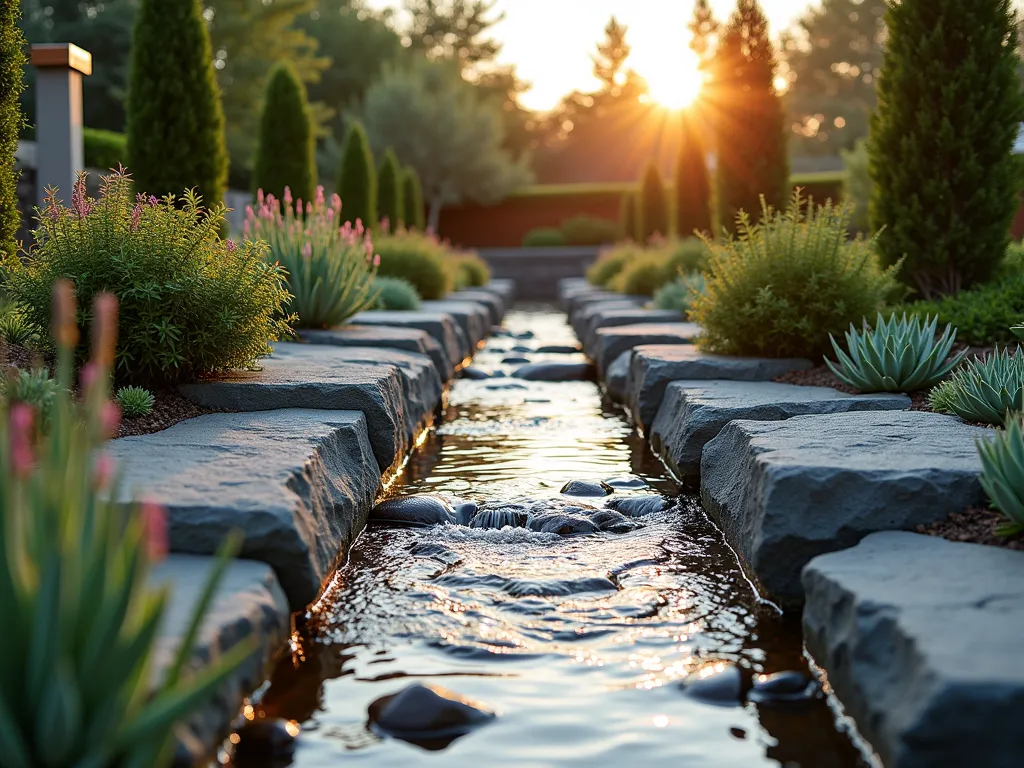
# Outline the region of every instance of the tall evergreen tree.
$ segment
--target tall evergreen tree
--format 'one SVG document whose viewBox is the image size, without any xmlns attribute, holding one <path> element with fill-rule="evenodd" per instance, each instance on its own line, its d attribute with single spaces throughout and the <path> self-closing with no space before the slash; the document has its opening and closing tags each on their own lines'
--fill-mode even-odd
<svg viewBox="0 0 1024 768">
<path fill-rule="evenodd" d="M 629 192 L 623 193 L 620 204 L 620 215 L 619 217 L 621 230 L 624 238 L 635 242 L 640 240 L 637 224 L 637 216 L 638 198 L 635 192 Z"/>
<path fill-rule="evenodd" d="M 314 128 L 308 105 L 305 88 L 295 71 L 289 63 L 279 63 L 272 72 L 267 87 L 260 122 L 257 153 L 254 164 L 253 187 L 282 199 L 285 187 L 289 188 L 293 196 L 307 201 L 312 200 L 317 181 Z"/>
<path fill-rule="evenodd" d="M 675 179 L 676 202 L 676 228 L 681 237 L 691 236 L 696 231 L 711 233 L 712 229 L 711 214 L 711 196 L 710 181 L 706 161 L 704 140 L 692 115 L 684 110 L 681 116 L 681 139 Z"/>
<path fill-rule="evenodd" d="M 1017 20 L 1010 0 L 904 0 L 889 5 L 886 18 L 889 34 L 878 90 L 879 107 L 873 118 L 869 140 L 870 170 L 875 183 L 872 201 L 872 226 L 883 227 L 878 246 L 885 265 L 904 259 L 901 278 L 925 297 L 953 293 L 991 276 L 1004 257 L 1011 223 L 1019 204 L 1020 175 L 1012 150 L 1024 112 L 1015 46 Z"/>
<path fill-rule="evenodd" d="M 19 98 L 23 85 L 24 56 L 22 35 L 19 27 L 20 7 L 17 2 L 9 2 L 0 6 L 0 257 L 17 253 L 17 235 L 20 225 L 20 217 L 17 195 L 17 173 L 15 169 L 15 157 L 22 120 Z"/>
<path fill-rule="evenodd" d="M 201 0 L 140 0 L 133 32 L 127 107 L 127 148 L 130 168 L 138 191 L 152 195 L 180 194 L 184 189 L 196 188 L 207 207 L 222 202 L 228 167 L 220 93 L 216 82 L 210 40 L 204 19 Z"/>
<path fill-rule="evenodd" d="M 655 163 L 649 163 L 642 178 L 636 224 L 640 242 L 646 242 L 654 235 L 660 235 L 666 237 L 670 234 L 670 221 L 669 206 L 666 191 L 659 171 Z"/>
<path fill-rule="evenodd" d="M 404 214 L 403 201 L 403 188 L 400 164 L 393 150 L 388 147 L 377 171 L 378 193 L 378 215 L 382 222 L 386 217 L 391 228 L 397 227 L 402 223 Z"/>
<path fill-rule="evenodd" d="M 342 200 L 342 219 L 354 224 L 358 218 L 366 228 L 371 228 L 378 222 L 377 211 L 377 181 L 374 161 L 365 129 L 359 122 L 353 122 L 348 130 L 342 152 L 341 164 L 336 189 Z"/>
<path fill-rule="evenodd" d="M 406 228 L 422 231 L 425 226 L 425 212 L 421 184 L 418 174 L 413 166 L 407 166 L 402 174 L 403 192 L 402 196 L 403 204 L 403 220 Z"/>
<path fill-rule="evenodd" d="M 737 213 L 742 210 L 756 220 L 761 210 L 760 196 L 772 207 L 783 208 L 788 196 L 788 160 L 783 108 L 774 84 L 776 69 L 775 52 L 769 38 L 767 19 L 756 0 L 739 0 L 737 8 L 722 31 L 711 67 L 713 80 L 707 91 L 708 113 L 715 134 L 717 158 L 716 189 L 716 227 L 734 228 Z"/>
</svg>

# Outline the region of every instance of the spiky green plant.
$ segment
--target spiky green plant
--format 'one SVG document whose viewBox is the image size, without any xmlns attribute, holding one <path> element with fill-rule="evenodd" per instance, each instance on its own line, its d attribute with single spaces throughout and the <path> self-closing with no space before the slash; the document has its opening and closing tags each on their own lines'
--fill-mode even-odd
<svg viewBox="0 0 1024 768">
<path fill-rule="evenodd" d="M 115 398 L 122 411 L 123 415 L 128 418 L 137 418 L 151 414 L 155 404 L 155 397 L 150 391 L 142 387 L 134 386 L 127 386 L 119 389 L 116 393 Z"/>
<path fill-rule="evenodd" d="M 949 379 L 939 384 L 928 396 L 933 410 L 955 414 L 968 421 L 1002 425 L 1008 412 L 1018 413 L 1024 410 L 1024 356 L 1019 346 L 1012 356 L 1006 348 L 982 359 L 973 358 L 953 372 Z"/>
<path fill-rule="evenodd" d="M 342 324 L 350 317 L 374 304 L 373 281 L 376 265 L 370 234 L 359 222 L 354 226 L 341 220 L 342 200 L 335 194 L 330 205 L 325 202 L 323 188 L 318 186 L 314 199 L 303 213 L 287 194 L 282 207 L 272 195 L 258 194 L 258 210 L 248 207 L 244 229 L 246 235 L 265 240 L 270 246 L 268 261 L 279 263 L 287 271 L 288 290 L 293 295 L 286 310 L 297 315 L 296 327 L 305 328 L 331 328 Z"/>
<path fill-rule="evenodd" d="M 409 311 L 419 309 L 422 304 L 414 286 L 407 280 L 395 277 L 377 276 L 374 282 L 375 289 L 377 297 L 373 308 L 377 310 L 394 310 Z"/>
<path fill-rule="evenodd" d="M 849 354 L 842 349 L 830 333 L 832 345 L 839 361 L 839 367 L 826 359 L 827 366 L 841 380 L 863 392 L 908 392 L 929 388 L 947 376 L 966 356 L 965 350 L 948 359 L 956 336 L 956 330 L 947 325 L 941 336 L 936 338 L 938 317 L 923 320 L 918 316 L 898 318 L 894 312 L 887 321 L 879 312 L 875 328 L 870 328 L 865 318 L 862 332 L 858 332 L 852 324 L 845 335 Z"/>
<path fill-rule="evenodd" d="M 1005 430 L 998 431 L 993 438 L 977 440 L 977 447 L 982 467 L 980 482 L 995 508 L 1004 514 L 1008 520 L 997 528 L 997 533 L 1004 535 L 1014 535 L 1024 532 L 1024 433 L 1019 415 L 1008 419 Z"/>
<path fill-rule="evenodd" d="M 0 605 L 4 606 L 0 645 L 0 729 L 4 768 L 168 766 L 173 755 L 175 725 L 211 698 L 225 679 L 253 652 L 252 644 L 241 643 L 196 675 L 185 674 L 201 625 L 238 539 L 232 535 L 224 545 L 180 644 L 160 681 L 154 685 L 154 665 L 160 648 L 159 631 L 168 611 L 168 590 L 150 584 L 150 566 L 166 552 L 166 513 L 155 504 L 118 504 L 118 483 L 101 448 L 116 427 L 117 410 L 109 401 L 109 382 L 117 324 L 115 299 L 107 293 L 96 297 L 93 350 L 79 403 L 71 397 L 73 347 L 77 337 L 73 292 L 68 281 L 56 285 L 54 325 L 58 351 L 58 383 L 50 429 L 42 434 L 34 428 L 34 408 L 24 403 L 0 407 Z"/>
<path fill-rule="evenodd" d="M 18 403 L 26 404 L 38 411 L 44 422 L 48 422 L 53 409 L 53 404 L 57 396 L 59 388 L 58 382 L 51 378 L 48 370 L 43 367 L 31 370 L 13 370 L 7 375 L 0 377 L 0 398 L 9 406 Z"/>
<path fill-rule="evenodd" d="M 31 324 L 24 314 L 16 305 L 10 304 L 0 310 L 0 340 L 7 343 L 24 347 L 35 346 L 39 341 L 39 335 L 35 326 Z"/>
</svg>

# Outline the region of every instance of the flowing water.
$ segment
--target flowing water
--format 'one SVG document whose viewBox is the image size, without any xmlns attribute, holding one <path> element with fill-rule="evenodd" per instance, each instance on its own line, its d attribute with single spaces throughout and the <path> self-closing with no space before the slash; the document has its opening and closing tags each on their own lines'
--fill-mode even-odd
<svg viewBox="0 0 1024 768">
<path fill-rule="evenodd" d="M 852 768 L 864 763 L 824 699 L 798 706 L 710 705 L 686 696 L 678 682 L 689 673 L 725 662 L 756 672 L 805 670 L 797 617 L 782 617 L 758 600 L 731 551 L 692 497 L 684 494 L 619 412 L 603 404 L 597 386 L 589 382 L 525 383 L 508 379 L 456 380 L 443 418 L 416 453 L 389 495 L 432 493 L 476 501 L 556 497 L 566 480 L 634 476 L 676 501 L 668 511 L 641 519 L 642 526 L 628 533 L 562 537 L 519 529 L 486 530 L 450 525 L 416 529 L 370 526 L 359 538 L 327 594 L 315 608 L 310 630 L 297 637 L 294 654 L 280 665 L 255 704 L 263 715 L 298 720 L 303 727 L 293 765 L 304 768 L 358 764 L 372 766 L 795 766 Z M 376 735 L 367 725 L 368 704 L 415 681 L 443 686 L 494 708 L 498 719 L 438 750 Z M 514 347 L 574 342 L 563 315 L 538 308 L 510 313 L 505 325 L 513 335 L 533 334 L 532 339 L 492 338 L 473 363 L 482 370 L 511 369 L 499 363 Z"/>
</svg>

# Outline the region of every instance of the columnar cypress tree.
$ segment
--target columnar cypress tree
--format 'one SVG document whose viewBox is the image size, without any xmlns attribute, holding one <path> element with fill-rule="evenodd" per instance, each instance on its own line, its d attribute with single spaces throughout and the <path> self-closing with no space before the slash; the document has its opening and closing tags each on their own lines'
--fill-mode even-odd
<svg viewBox="0 0 1024 768">
<path fill-rule="evenodd" d="M 639 204 L 637 208 L 637 229 L 639 242 L 645 242 L 656 234 L 667 237 L 670 233 L 669 205 L 665 188 L 659 171 L 655 163 L 649 163 L 643 175 L 640 192 Z"/>
<path fill-rule="evenodd" d="M 1016 20 L 1010 0 L 904 0 L 889 5 L 886 21 L 889 34 L 878 91 L 879 106 L 872 122 L 869 143 L 870 171 L 875 183 L 872 201 L 872 226 L 883 227 L 878 246 L 885 265 L 905 257 L 901 278 L 924 296 L 955 292 L 991 276 L 1005 254 L 1011 222 L 1018 207 L 1019 174 L 1011 151 L 1024 111 L 1017 71 Z"/>
<path fill-rule="evenodd" d="M 711 67 L 713 77 L 707 96 L 714 125 L 717 148 L 716 199 L 716 226 L 733 229 L 738 211 L 744 210 L 755 220 L 760 216 L 762 195 L 770 207 L 783 208 L 788 196 L 788 162 L 783 107 L 774 86 L 776 66 L 775 52 L 769 38 L 767 21 L 756 0 L 739 0 L 737 8 L 722 33 Z"/>
<path fill-rule="evenodd" d="M 18 98 L 23 88 L 23 68 L 24 64 L 23 39 L 18 23 L 20 16 L 20 3 L 8 2 L 0 5 L 0 255 L 14 255 L 18 249 L 16 239 L 20 223 L 17 193 L 17 173 L 14 166 L 19 132 L 23 120 Z M 65 190 L 61 190 L 65 195 L 70 194 Z"/>
<path fill-rule="evenodd" d="M 689 237 L 696 231 L 711 233 L 712 228 L 710 204 L 711 190 L 705 155 L 705 145 L 692 116 L 684 111 L 681 118 L 681 144 L 676 169 L 675 187 L 676 191 L 676 227 L 680 236 Z"/>
<path fill-rule="evenodd" d="M 228 162 L 224 136 L 224 119 L 213 64 L 213 57 L 201 0 L 140 0 L 133 32 L 126 111 L 128 164 L 138 191 L 153 195 L 179 194 L 186 188 L 196 188 L 208 207 L 221 202 L 227 178 Z"/>
<path fill-rule="evenodd" d="M 403 205 L 403 183 L 400 164 L 393 150 L 388 148 L 378 169 L 378 214 L 382 222 L 387 217 L 391 228 L 397 227 L 403 222 L 405 213 Z"/>
<path fill-rule="evenodd" d="M 308 201 L 313 198 L 317 180 L 314 127 L 309 108 L 305 87 L 292 67 L 286 63 L 280 63 L 272 71 L 268 79 L 260 122 L 258 145 L 253 170 L 253 187 L 282 199 L 285 186 L 289 188 L 293 196 Z"/>
<path fill-rule="evenodd" d="M 354 223 L 358 218 L 368 229 L 377 223 L 377 182 L 374 161 L 365 130 L 361 124 L 354 122 L 349 127 L 343 147 L 340 171 L 336 187 L 342 201 L 342 220 Z"/>
<path fill-rule="evenodd" d="M 621 198 L 619 220 L 623 235 L 627 239 L 633 241 L 639 241 L 639 236 L 637 223 L 637 211 L 638 201 L 636 193 L 631 191 L 623 194 Z"/>
<path fill-rule="evenodd" d="M 407 166 L 403 174 L 403 204 L 404 214 L 403 219 L 406 227 L 422 231 L 425 226 L 425 213 L 422 195 L 422 189 L 418 174 L 413 166 Z"/>
</svg>

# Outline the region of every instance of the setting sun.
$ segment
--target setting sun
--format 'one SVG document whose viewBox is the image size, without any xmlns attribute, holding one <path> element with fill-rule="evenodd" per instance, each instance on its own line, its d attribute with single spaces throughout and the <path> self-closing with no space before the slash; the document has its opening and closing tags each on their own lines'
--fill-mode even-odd
<svg viewBox="0 0 1024 768">
<path fill-rule="evenodd" d="M 670 110 L 678 110 L 687 108 L 696 101 L 700 94 L 703 86 L 703 77 L 695 68 L 692 72 L 664 72 L 664 74 L 649 77 L 648 82 L 651 100 Z"/>
<path fill-rule="evenodd" d="M 676 46 L 650 46 L 645 48 L 635 47 L 630 63 L 647 82 L 651 101 L 671 110 L 683 109 L 691 105 L 699 96 L 703 85 L 703 75 L 699 69 L 697 56 L 689 48 Z"/>
</svg>

